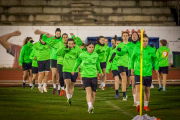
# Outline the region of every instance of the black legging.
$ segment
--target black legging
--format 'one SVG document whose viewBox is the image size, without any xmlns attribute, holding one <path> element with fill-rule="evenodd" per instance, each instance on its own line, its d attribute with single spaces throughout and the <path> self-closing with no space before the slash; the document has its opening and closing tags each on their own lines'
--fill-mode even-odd
<svg viewBox="0 0 180 120">
<path fill-rule="evenodd" d="M 59 82 L 61 87 L 64 87 L 64 81 L 62 69 L 63 69 L 63 65 L 57 64 L 57 68 L 59 76 Z"/>
</svg>

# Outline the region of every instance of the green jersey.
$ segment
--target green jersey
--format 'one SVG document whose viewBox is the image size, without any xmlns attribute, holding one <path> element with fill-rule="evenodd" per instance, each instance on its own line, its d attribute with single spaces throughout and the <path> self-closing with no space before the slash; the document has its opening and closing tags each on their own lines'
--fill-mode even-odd
<svg viewBox="0 0 180 120">
<path fill-rule="evenodd" d="M 32 46 L 34 45 L 30 42 L 29 41 L 26 45 L 22 46 L 19 57 L 19 64 L 21 67 L 22 63 L 31 63 L 32 61 L 33 60 L 29 59 L 29 55 L 30 55 L 32 51 Z"/>
<path fill-rule="evenodd" d="M 98 54 L 95 52 L 91 53 L 91 54 L 86 51 L 86 52 L 81 53 L 77 60 L 76 61 L 75 65 L 73 69 L 73 71 L 77 71 L 78 66 L 80 65 L 81 70 L 80 74 L 81 72 L 81 77 L 91 78 L 96 77 L 97 77 L 97 69 L 102 75 L 102 71 L 100 65 Z"/>
<path fill-rule="evenodd" d="M 75 40 L 74 41 L 75 43 L 75 44 L 79 46 L 82 45 L 82 41 L 79 37 L 74 37 L 76 36 L 74 35 L 70 37 Z M 77 39 L 75 39 L 73 38 L 75 38 Z"/>
<path fill-rule="evenodd" d="M 76 61 L 82 51 L 80 47 L 77 45 L 71 49 L 69 48 L 67 48 L 64 46 L 61 47 L 59 51 L 58 49 L 58 54 L 64 58 L 63 61 L 63 72 L 70 72 L 70 73 L 72 72 Z M 73 72 L 78 72 L 78 70 L 77 70 Z"/>
<path fill-rule="evenodd" d="M 64 58 L 61 54 L 62 47 L 63 48 L 65 48 L 64 41 L 62 41 L 56 44 L 57 48 L 56 54 L 57 56 L 57 64 L 59 64 L 63 65 L 63 62 Z"/>
<path fill-rule="evenodd" d="M 112 60 L 113 61 L 110 61 L 113 55 L 116 51 L 115 47 L 113 50 L 111 50 L 110 54 L 107 61 L 106 73 L 110 74 L 109 73 L 110 68 L 112 72 L 112 70 L 118 70 L 118 65 L 117 67 L 118 61 L 120 56 L 116 55 L 115 56 Z"/>
<path fill-rule="evenodd" d="M 118 65 L 119 66 L 129 67 L 128 66 L 129 62 L 128 53 L 127 51 L 125 54 L 119 56 Z M 124 42 L 122 42 L 116 46 L 116 51 L 118 56 L 119 55 L 117 49 L 119 48 L 123 49 L 121 48 L 126 48 L 128 43 L 129 43 L 129 41 L 126 45 Z"/>
<path fill-rule="evenodd" d="M 168 58 L 169 56 L 170 49 L 165 46 L 162 46 L 158 49 L 157 50 L 156 54 L 158 61 L 159 67 L 164 67 L 169 66 Z"/>
<path fill-rule="evenodd" d="M 62 37 L 58 38 L 60 39 L 55 38 L 55 36 L 48 38 L 47 37 L 45 34 L 42 36 L 43 41 L 49 44 L 50 44 L 50 59 L 57 60 L 57 55 L 56 54 L 57 48 L 53 46 L 55 45 L 55 44 L 61 41 L 62 41 Z M 52 42 L 53 42 L 53 43 L 52 44 Z"/>
<path fill-rule="evenodd" d="M 32 61 L 32 66 L 34 67 L 38 67 L 37 58 L 36 53 L 36 49 L 33 49 L 29 57 Z"/>
<path fill-rule="evenodd" d="M 45 61 L 50 59 L 50 45 L 48 43 L 44 44 L 42 44 L 39 40 L 33 47 L 33 49 L 37 50 L 36 51 L 37 61 Z"/>
<path fill-rule="evenodd" d="M 154 70 L 159 70 L 158 63 L 158 61 L 155 53 L 153 49 L 153 48 L 148 45 L 147 46 L 146 48 L 143 48 L 143 77 L 148 76 L 152 76 L 152 62 L 154 66 Z M 131 64 L 130 68 L 133 69 L 134 69 L 134 75 L 140 75 L 140 67 L 141 53 L 141 49 L 140 44 L 139 46 L 135 46 L 137 47 L 135 48 L 131 59 Z"/>
<path fill-rule="evenodd" d="M 132 42 L 128 42 L 128 44 L 126 46 L 122 47 L 120 52 L 118 51 L 116 51 L 118 55 L 122 56 L 128 54 L 128 69 L 131 69 L 129 68 L 130 64 L 131 60 L 130 60 L 132 55 L 133 55 L 134 50 L 136 46 L 140 45 L 140 43 L 138 40 L 136 43 Z"/>
<path fill-rule="evenodd" d="M 106 44 L 103 46 L 102 46 L 98 44 L 95 46 L 94 52 L 95 51 L 99 56 L 100 63 L 106 62 L 107 58 L 106 53 L 107 48 L 106 50 L 107 46 Z"/>
<path fill-rule="evenodd" d="M 110 53 L 110 47 L 108 46 L 106 46 L 106 59 L 107 61 Z"/>
</svg>

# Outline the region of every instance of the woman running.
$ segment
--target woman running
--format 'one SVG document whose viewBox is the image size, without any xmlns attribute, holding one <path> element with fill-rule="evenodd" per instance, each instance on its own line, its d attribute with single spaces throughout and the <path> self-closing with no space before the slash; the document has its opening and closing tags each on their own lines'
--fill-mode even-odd
<svg viewBox="0 0 180 120">
<path fill-rule="evenodd" d="M 163 39 L 161 40 L 160 41 L 160 45 L 161 47 L 157 50 L 156 54 L 158 61 L 159 69 L 159 73 L 157 74 L 158 78 L 159 86 L 158 92 L 159 91 L 162 89 L 162 84 L 161 79 L 162 81 L 161 74 L 162 72 L 163 80 L 163 91 L 166 92 L 166 79 L 167 77 L 169 64 L 168 60 L 170 49 L 166 47 L 167 43 L 167 41 Z"/>
<path fill-rule="evenodd" d="M 89 113 L 93 113 L 93 107 L 95 100 L 95 95 L 97 87 L 97 70 L 103 77 L 103 74 L 100 65 L 98 54 L 95 52 L 94 51 L 94 44 L 92 42 L 88 42 L 87 47 L 87 51 L 80 54 L 80 55 L 76 62 L 73 70 L 72 75 L 74 75 L 80 64 L 81 72 L 81 74 L 83 82 L 84 87 L 86 91 L 86 98 L 88 106 L 88 111 Z"/>
<path fill-rule="evenodd" d="M 110 53 L 107 63 L 106 73 L 110 74 L 109 73 L 110 68 L 113 74 L 113 76 L 115 80 L 115 91 L 116 95 L 115 93 L 115 98 L 119 98 L 119 90 L 118 92 L 119 88 L 120 80 L 121 80 L 120 73 L 119 73 L 117 64 L 118 64 L 119 57 L 120 56 L 116 55 L 116 49 L 115 49 L 118 44 L 122 42 L 119 40 L 115 40 L 116 42 L 116 46 L 113 46 L 113 48 Z"/>
<path fill-rule="evenodd" d="M 69 38 L 67 42 L 67 46 L 64 45 L 58 49 L 58 55 L 62 56 L 64 58 L 63 61 L 63 77 L 65 81 L 66 87 L 67 101 L 71 106 L 71 100 L 74 90 L 74 85 L 78 76 L 78 70 L 74 71 L 75 72 L 72 76 L 71 72 L 73 71 L 73 68 L 77 59 L 82 51 L 80 47 L 79 46 L 74 44 L 74 40 L 71 38 Z"/>
<path fill-rule="evenodd" d="M 52 72 L 53 87 L 54 88 L 52 92 L 52 94 L 55 94 L 56 88 L 56 80 L 57 66 L 57 56 L 56 54 L 57 48 L 56 48 L 49 43 L 52 42 L 51 40 L 54 39 L 53 42 L 55 42 L 52 44 L 55 44 L 61 41 L 62 41 L 61 32 L 60 28 L 56 28 L 55 32 L 55 36 L 51 36 L 48 34 L 49 35 L 45 34 L 44 33 L 43 41 L 49 44 L 50 44 L 50 64 Z M 38 32 L 42 33 L 44 32 L 40 31 Z"/>
<path fill-rule="evenodd" d="M 145 33 L 143 36 L 143 73 L 142 75 L 143 79 L 143 83 L 142 83 L 144 87 L 144 110 L 146 111 L 150 111 L 149 107 L 148 109 L 148 105 L 150 98 L 150 88 L 152 81 L 152 62 L 154 66 L 154 70 L 158 73 L 158 69 L 159 69 L 158 65 L 158 61 L 155 53 L 152 47 L 149 46 L 148 43 L 149 40 L 147 35 Z M 136 108 L 137 112 L 139 112 L 140 106 L 140 70 L 141 48 L 139 44 L 134 50 L 131 60 L 131 64 L 130 66 L 131 70 L 131 74 L 134 75 L 135 75 L 136 93 Z"/>
<path fill-rule="evenodd" d="M 38 81 L 38 88 L 41 93 L 43 93 L 43 89 L 45 93 L 46 91 L 47 93 L 47 82 L 50 69 L 50 45 L 47 43 L 43 41 L 43 38 L 47 36 L 48 34 L 47 32 L 46 36 L 44 33 L 44 35 L 40 35 L 40 39 L 39 40 L 33 47 L 34 50 L 35 48 L 36 52 L 38 67 L 38 74 L 39 72 Z M 43 84 L 44 82 L 43 88 L 42 85 L 42 80 L 44 80 Z"/>
<path fill-rule="evenodd" d="M 107 46 L 104 41 L 104 37 L 103 36 L 99 36 L 101 37 L 98 37 L 96 43 L 97 43 L 94 50 L 99 56 L 100 65 L 103 72 L 104 76 L 102 76 L 100 77 L 101 81 L 101 82 L 100 86 L 101 90 L 105 90 L 106 75 L 106 62 L 107 58 L 106 51 Z"/>
<path fill-rule="evenodd" d="M 32 65 L 32 61 L 29 57 L 29 55 L 30 55 L 32 51 L 32 47 L 33 45 L 32 43 L 34 42 L 32 38 L 31 37 L 27 37 L 24 42 L 24 46 L 23 44 L 21 51 L 20 52 L 19 61 L 19 65 L 22 66 L 23 70 L 23 88 L 25 88 L 25 83 L 28 77 L 28 72 L 29 74 L 29 85 L 31 89 L 32 86 L 32 71 L 31 69 Z"/>
<path fill-rule="evenodd" d="M 128 53 L 127 53 L 123 55 L 120 55 L 120 57 L 118 63 L 118 67 L 120 74 L 120 75 L 122 79 L 122 85 L 121 83 L 122 87 L 123 97 L 123 101 L 127 101 L 127 97 L 126 92 L 129 85 L 131 81 L 130 76 L 128 69 L 128 61 L 129 63 Z M 117 45 L 116 48 L 116 49 L 120 49 L 124 47 L 126 47 L 129 42 L 128 41 L 129 37 L 129 33 L 127 32 L 123 32 L 122 35 L 123 42 Z"/>
<path fill-rule="evenodd" d="M 65 94 L 66 97 L 64 85 L 63 70 L 63 62 L 64 58 L 65 57 L 61 56 L 61 49 L 60 48 L 64 46 L 65 48 L 68 40 L 68 34 L 64 33 L 62 36 L 62 40 L 64 41 L 62 41 L 57 44 L 57 48 L 58 48 L 56 53 L 57 57 L 57 68 L 59 76 L 59 82 L 60 86 L 58 86 L 58 95 L 63 96 Z M 60 89 L 61 87 L 61 91 L 60 93 Z"/>
<path fill-rule="evenodd" d="M 124 55 L 128 53 L 129 63 L 128 67 L 128 71 L 132 81 L 132 92 L 134 100 L 134 102 L 133 106 L 136 106 L 136 97 L 135 92 L 136 94 L 135 86 L 135 82 L 134 75 L 131 75 L 130 64 L 130 60 L 136 46 L 140 45 L 139 38 L 139 36 L 137 32 L 135 31 L 133 32 L 131 37 L 132 41 L 128 43 L 125 47 L 123 47 L 121 51 L 121 55 Z"/>
<path fill-rule="evenodd" d="M 37 60 L 36 49 L 33 49 L 29 57 L 32 61 L 32 84 L 33 82 L 31 89 L 34 89 L 36 76 L 38 72 L 38 65 Z M 34 45 L 35 47 L 36 42 Z"/>
</svg>

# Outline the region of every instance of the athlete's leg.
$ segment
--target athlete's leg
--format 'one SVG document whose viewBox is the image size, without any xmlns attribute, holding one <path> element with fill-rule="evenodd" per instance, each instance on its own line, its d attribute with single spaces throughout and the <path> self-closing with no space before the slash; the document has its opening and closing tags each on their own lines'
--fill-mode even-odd
<svg viewBox="0 0 180 120">
<path fill-rule="evenodd" d="M 166 89 L 166 84 L 167 74 L 163 74 L 163 91 L 167 90 Z"/>
</svg>

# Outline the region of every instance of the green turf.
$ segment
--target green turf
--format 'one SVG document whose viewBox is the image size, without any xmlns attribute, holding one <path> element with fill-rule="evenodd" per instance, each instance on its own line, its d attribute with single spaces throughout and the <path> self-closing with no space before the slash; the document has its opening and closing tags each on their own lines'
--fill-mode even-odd
<svg viewBox="0 0 180 120">
<path fill-rule="evenodd" d="M 96 99 L 94 107 L 94 114 L 89 114 L 87 111 L 86 94 L 84 90 L 76 87 L 72 100 L 72 104 L 71 106 L 65 101 L 67 101 L 65 97 L 61 97 L 56 94 L 52 96 L 52 88 L 48 88 L 48 93 L 40 93 L 36 87 L 33 91 L 27 87 L 25 89 L 18 87 L 5 87 L 0 89 L 0 120 L 8 120 L 6 119 L 15 120 L 29 120 L 33 120 L 37 119 L 46 120 L 52 120 L 56 119 L 63 120 L 72 120 L 76 119 L 83 120 L 131 120 L 134 116 L 138 115 L 138 114 L 133 106 L 133 99 L 130 88 L 128 91 L 128 101 L 122 101 L 122 93 L 120 93 L 120 98 L 115 100 L 115 92 L 112 88 L 108 88 L 104 91 L 98 89 L 96 96 Z M 149 107 L 152 111 L 148 112 L 143 111 L 143 114 L 147 114 L 150 116 L 155 116 L 163 120 L 180 120 L 180 91 L 179 87 L 168 87 L 167 92 L 157 91 L 157 88 L 151 89 L 151 97 Z"/>
</svg>

